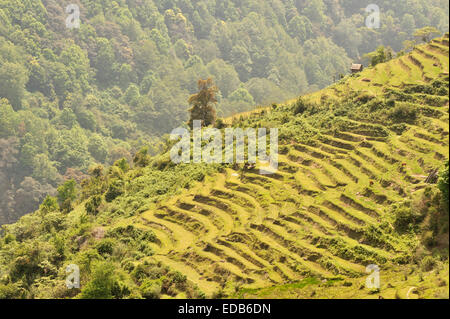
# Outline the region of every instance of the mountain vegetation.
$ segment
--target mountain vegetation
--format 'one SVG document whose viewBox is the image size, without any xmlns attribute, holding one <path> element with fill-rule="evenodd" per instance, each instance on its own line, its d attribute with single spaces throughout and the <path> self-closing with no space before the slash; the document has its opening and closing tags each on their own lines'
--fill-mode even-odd
<svg viewBox="0 0 450 319">
<path fill-rule="evenodd" d="M 66 13 L 67 3 L 55 0 L 0 0 L 0 224 L 15 222 L 22 215 L 34 211 L 48 194 L 55 195 L 57 186 L 71 178 L 79 182 L 87 176 L 89 168 L 98 163 L 108 166 L 124 157 L 129 163 L 141 147 L 147 146 L 149 155 L 162 151 L 161 136 L 187 121 L 188 97 L 197 92 L 197 80 L 211 77 L 217 85 L 217 113 L 220 117 L 252 109 L 256 105 L 267 105 L 323 88 L 348 71 L 350 63 L 381 45 L 400 51 L 404 40 L 413 41 L 415 30 L 430 26 L 441 31 L 448 31 L 448 2 L 443 0 L 426 0 L 378 1 L 383 19 L 380 29 L 368 29 L 365 25 L 367 1 L 234 0 L 230 1 L 208 0 L 195 1 L 183 0 L 73 0 L 80 10 L 80 28 L 67 28 L 66 23 L 72 13 Z M 419 42 L 431 35 L 426 29 L 416 37 Z"/>
<path fill-rule="evenodd" d="M 279 128 L 279 171 L 271 175 L 259 174 L 259 163 L 252 170 L 236 164 L 174 164 L 168 156 L 172 141 L 164 143 L 161 152 L 152 156 L 147 148 L 143 148 L 130 160 L 125 157 L 117 160 L 111 166 L 99 165 L 91 167 L 80 185 L 69 179 L 59 187 L 55 196 L 47 196 L 35 213 L 26 215 L 14 224 L 4 226 L 0 241 L 0 298 L 280 298 L 448 298 L 449 286 L 448 233 L 449 83 L 449 33 L 366 69 L 362 72 L 346 76 L 330 86 L 283 103 L 242 113 L 222 120 L 221 126 L 239 128 Z M 382 285 L 377 290 L 365 287 L 367 265 L 379 265 Z M 71 289 L 66 288 L 67 265 L 79 265 L 82 287 Z M 317 12 L 313 10 L 310 16 L 325 23 Z"/>
</svg>

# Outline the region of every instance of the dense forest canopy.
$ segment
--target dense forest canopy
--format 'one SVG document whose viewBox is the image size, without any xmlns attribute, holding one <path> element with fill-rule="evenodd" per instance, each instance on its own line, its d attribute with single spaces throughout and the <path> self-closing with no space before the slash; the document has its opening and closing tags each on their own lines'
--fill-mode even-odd
<svg viewBox="0 0 450 319">
<path fill-rule="evenodd" d="M 120 0 L 116 1 L 88 0 L 59 1 L 53 0 L 0 0 L 0 224 L 15 221 L 18 217 L 35 209 L 46 194 L 54 192 L 57 185 L 67 179 L 81 180 L 93 163 L 111 164 L 121 158 L 131 159 L 133 153 L 147 143 L 153 152 L 159 150 L 158 137 L 187 121 L 188 97 L 196 91 L 198 79 L 212 77 L 217 85 L 218 117 L 250 109 L 255 105 L 281 101 L 328 85 L 340 74 L 347 73 L 351 62 L 361 60 L 363 55 L 374 50 L 382 44 L 398 51 L 402 49 L 402 42 L 413 38 L 414 29 L 432 25 L 441 31 L 448 31 L 448 2 L 443 0 L 429 0 L 377 1 L 381 11 L 381 24 L 379 29 L 366 28 L 366 8 L 370 1 L 303 0 L 235 0 L 231 1 L 211 0 Z M 76 4 L 80 10 L 80 28 L 66 28 L 66 6 Z"/>
</svg>

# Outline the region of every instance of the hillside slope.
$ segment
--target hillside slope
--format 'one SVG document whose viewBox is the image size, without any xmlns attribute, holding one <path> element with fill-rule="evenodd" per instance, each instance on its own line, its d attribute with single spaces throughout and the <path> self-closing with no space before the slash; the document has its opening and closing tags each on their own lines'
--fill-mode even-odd
<svg viewBox="0 0 450 319">
<path fill-rule="evenodd" d="M 61 196 L 59 203 L 49 196 L 39 211 L 7 226 L 0 242 L 0 297 L 98 297 L 96 288 L 103 287 L 102 297 L 128 298 L 145 297 L 231 297 L 366 298 L 448 297 L 448 208 L 441 201 L 433 172 L 440 169 L 449 156 L 448 39 L 446 35 L 403 56 L 344 79 L 328 88 L 290 103 L 252 114 L 233 123 L 236 127 L 278 127 L 280 131 L 279 171 L 272 175 L 260 175 L 258 169 L 244 172 L 239 166 L 205 165 L 172 165 L 166 153 L 151 159 L 144 151 L 137 154 L 133 170 L 126 161 L 119 161 L 105 173 L 100 167 L 91 171 L 91 178 L 83 182 L 77 198 Z M 82 288 L 68 291 L 64 286 L 64 266 L 73 263 L 81 267 Z M 377 290 L 365 289 L 366 267 L 371 264 L 380 266 L 382 286 Z M 99 284 L 100 279 L 108 281 L 111 287 Z"/>
<path fill-rule="evenodd" d="M 14 222 L 23 215 L 36 210 L 46 195 L 55 193 L 57 185 L 74 177 L 78 181 L 85 178 L 89 167 L 95 163 L 110 165 L 122 157 L 130 158 L 141 147 L 147 145 L 153 154 L 158 154 L 160 137 L 187 120 L 188 97 L 195 92 L 197 79 L 212 77 L 219 88 L 217 111 L 220 117 L 251 109 L 254 105 L 271 103 L 323 88 L 331 83 L 333 76 L 347 72 L 349 63 L 383 44 L 400 52 L 403 41 L 412 39 L 415 29 L 433 25 L 442 32 L 448 30 L 448 4 L 441 0 L 402 0 L 400 5 L 387 0 L 378 0 L 385 21 L 378 30 L 365 27 L 366 9 L 370 1 L 344 1 L 316 0 L 312 1 L 250 0 L 126 0 L 119 1 L 85 0 L 62 1 L 56 0 L 0 0 L 0 225 Z"/>
</svg>

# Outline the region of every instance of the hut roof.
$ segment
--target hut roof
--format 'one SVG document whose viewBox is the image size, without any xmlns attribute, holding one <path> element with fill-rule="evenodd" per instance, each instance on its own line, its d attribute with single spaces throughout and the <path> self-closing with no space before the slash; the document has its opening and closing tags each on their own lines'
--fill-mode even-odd
<svg viewBox="0 0 450 319">
<path fill-rule="evenodd" d="M 364 67 L 363 66 L 362 64 L 355 64 L 353 63 L 351 67 L 352 70 L 360 70 Z"/>
</svg>

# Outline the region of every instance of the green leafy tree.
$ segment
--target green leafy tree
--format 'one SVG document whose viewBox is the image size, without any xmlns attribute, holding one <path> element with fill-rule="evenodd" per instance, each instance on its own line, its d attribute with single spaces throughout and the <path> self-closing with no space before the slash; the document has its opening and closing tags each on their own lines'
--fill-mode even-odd
<svg viewBox="0 0 450 319">
<path fill-rule="evenodd" d="M 110 299 L 114 298 L 113 291 L 116 284 L 115 271 L 114 265 L 108 262 L 104 262 L 97 265 L 94 270 L 91 279 L 81 291 L 81 299 Z"/>
<path fill-rule="evenodd" d="M 215 82 L 224 96 L 228 96 L 232 92 L 237 89 L 240 83 L 239 77 L 233 66 L 220 59 L 216 59 L 208 63 L 207 67 L 208 71 L 213 77 Z"/>
<path fill-rule="evenodd" d="M 247 81 L 250 77 L 250 74 L 252 70 L 252 62 L 250 54 L 248 52 L 245 47 L 241 46 L 235 46 L 231 51 L 231 60 L 235 68 L 238 73 L 240 78 L 243 82 Z"/>
<path fill-rule="evenodd" d="M 312 0 L 307 2 L 307 5 L 303 11 L 303 12 L 311 21 L 321 23 L 324 19 L 324 14 L 325 6 L 322 0 Z"/>
<path fill-rule="evenodd" d="M 98 162 L 103 163 L 105 162 L 108 155 L 108 150 L 103 138 L 99 135 L 95 134 L 90 137 L 89 141 L 88 150 L 89 152 Z"/>
<path fill-rule="evenodd" d="M 194 120 L 198 120 L 202 121 L 202 126 L 214 125 L 216 118 L 216 111 L 214 105 L 217 103 L 216 96 L 218 89 L 211 78 L 206 79 L 208 80 L 202 80 L 202 79 L 198 81 L 198 92 L 190 97 L 188 101 L 191 106 L 190 110 L 189 108 L 190 118 L 188 124 L 191 128 Z"/>
<path fill-rule="evenodd" d="M 14 63 L 7 62 L 3 63 L 0 62 L 0 97 L 6 98 L 10 103 L 15 110 L 22 108 L 22 100 L 24 96 L 25 92 L 25 85 L 28 80 L 28 75 L 26 69 L 21 65 Z"/>
<path fill-rule="evenodd" d="M 148 151 L 149 151 L 148 147 L 143 147 L 137 152 L 133 159 L 134 164 L 138 167 L 145 167 L 149 165 L 151 157 L 148 155 Z"/>
<path fill-rule="evenodd" d="M 98 195 L 94 195 L 89 198 L 85 205 L 86 212 L 93 215 L 97 215 L 99 211 L 98 210 L 102 202 L 102 197 Z"/>
<path fill-rule="evenodd" d="M 97 46 L 98 50 L 97 56 L 95 60 L 95 66 L 98 70 L 96 76 L 99 83 L 109 85 L 114 78 L 115 73 L 114 68 L 116 63 L 114 50 L 108 39 L 104 38 L 99 38 L 97 42 Z"/>
<path fill-rule="evenodd" d="M 40 212 L 44 214 L 48 214 L 50 212 L 54 212 L 59 210 L 59 207 L 57 198 L 51 196 L 47 196 L 42 203 L 39 208 Z"/>
<path fill-rule="evenodd" d="M 9 102 L 5 99 L 0 99 L 0 138 L 4 138 L 9 136 L 13 136 L 16 134 L 16 130 L 18 126 L 18 118 L 12 107 Z"/>
<path fill-rule="evenodd" d="M 444 168 L 441 173 L 440 176 L 438 183 L 438 186 L 443 196 L 444 203 L 446 204 L 447 209 L 448 211 L 449 203 L 449 162 L 448 160 L 445 164 Z"/>
<path fill-rule="evenodd" d="M 252 96 L 244 87 L 240 87 L 232 93 L 231 94 L 230 93 L 229 100 L 234 102 L 241 101 L 248 104 L 249 105 L 253 105 L 255 104 L 254 100 Z"/>
<path fill-rule="evenodd" d="M 69 212 L 72 208 L 72 203 L 76 198 L 76 184 L 75 180 L 70 180 L 68 181 L 67 181 L 57 189 L 57 196 L 58 202 L 60 207 L 63 212 Z"/>
<path fill-rule="evenodd" d="M 376 66 L 377 64 L 386 62 L 392 59 L 393 54 L 391 49 L 390 48 L 386 48 L 383 46 L 379 46 L 376 51 L 371 53 L 366 54 L 365 57 L 368 58 L 372 67 Z"/>
</svg>

